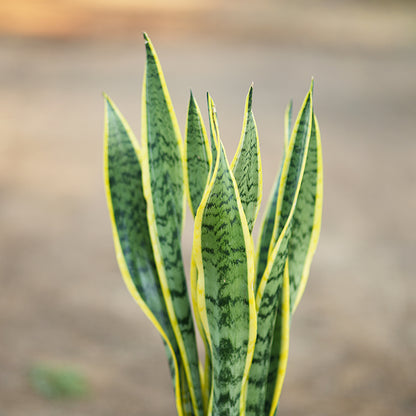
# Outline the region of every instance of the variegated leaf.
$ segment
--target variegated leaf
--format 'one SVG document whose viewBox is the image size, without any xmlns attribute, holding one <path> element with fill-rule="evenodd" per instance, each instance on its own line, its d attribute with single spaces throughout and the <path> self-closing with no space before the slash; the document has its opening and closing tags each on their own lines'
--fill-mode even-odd
<svg viewBox="0 0 416 416">
<path fill-rule="evenodd" d="M 276 218 L 276 214 L 278 195 L 283 164 L 273 186 L 272 192 L 267 205 L 266 210 L 262 224 L 260 234 L 257 253 L 256 276 L 256 285 L 255 287 L 256 293 L 266 266 L 273 233 L 274 225 Z M 285 126 L 283 160 L 284 160 L 289 141 L 291 126 L 292 102 L 290 102 L 285 111 Z"/>
<path fill-rule="evenodd" d="M 194 254 L 192 252 L 191 261 L 191 274 L 190 279 L 192 302 L 195 320 L 205 348 L 205 362 L 201 374 L 201 381 L 203 405 L 205 414 L 208 407 L 208 402 L 211 390 L 212 382 L 212 367 L 211 350 L 208 339 L 202 324 L 197 299 L 197 285 L 198 271 L 196 266 Z"/>
<path fill-rule="evenodd" d="M 265 415 L 266 395 L 268 386 L 267 382 L 269 375 L 269 364 L 272 359 L 271 352 L 275 334 L 275 328 L 281 318 L 278 312 L 281 306 L 285 265 L 287 261 L 287 252 L 291 229 L 291 220 L 281 234 L 265 270 L 256 298 L 257 314 L 258 324 L 256 344 L 249 379 L 247 398 L 247 407 L 246 416 Z"/>
<path fill-rule="evenodd" d="M 317 246 L 320 231 L 322 211 L 323 176 L 322 167 L 322 156 L 320 134 L 316 117 L 314 115 L 306 163 L 303 177 L 297 201 L 295 213 L 294 213 L 292 234 L 289 244 L 289 268 L 291 295 L 291 305 L 292 313 L 296 309 L 305 288 L 309 273 L 312 258 Z"/>
<path fill-rule="evenodd" d="M 187 170 L 188 188 L 191 211 L 195 216 L 206 186 L 212 161 L 212 155 L 202 117 L 199 108 L 195 99 L 191 91 L 188 111 L 185 140 Z"/>
<path fill-rule="evenodd" d="M 252 99 L 253 87 L 251 86 L 247 95 L 242 132 L 240 142 L 234 158 L 231 164 L 231 169 L 236 180 L 242 204 L 250 232 L 252 231 L 260 207 L 262 192 L 262 171 L 258 133 L 252 109 Z"/>
<path fill-rule="evenodd" d="M 139 159 L 139 148 L 131 130 L 118 110 L 109 98 L 105 96 L 105 125 L 104 170 L 106 191 L 118 263 L 125 283 L 130 293 L 162 336 L 165 344 L 174 385 L 175 394 L 178 413 L 182 416 L 181 392 L 179 374 L 182 364 L 179 351 L 169 318 L 159 281 L 152 249 L 146 215 L 146 202 L 143 194 L 142 183 L 142 171 Z"/>
<path fill-rule="evenodd" d="M 219 129 L 216 108 L 214 102 L 211 96 L 207 92 L 207 100 L 209 120 L 210 130 L 210 135 L 211 151 L 213 163 L 211 164 L 210 177 L 211 179 L 215 166 L 215 162 L 217 159 L 217 154 L 219 146 L 218 142 L 219 140 Z"/>
<path fill-rule="evenodd" d="M 212 396 L 211 394 L 212 386 L 212 353 L 209 341 L 209 335 L 206 333 L 201 321 L 200 310 L 197 300 L 197 287 L 198 271 L 196 266 L 194 253 L 193 251 L 191 262 L 191 286 L 193 307 L 196 323 L 205 347 L 205 357 L 204 374 L 202 379 L 203 383 L 203 393 L 204 409 L 208 408 L 208 402 Z M 215 163 L 218 149 L 219 131 L 215 105 L 211 96 L 207 93 L 207 100 L 209 115 L 211 146 L 208 152 L 211 156 L 211 162 L 210 166 L 209 179 L 211 179 L 214 171 Z M 212 154 L 214 154 L 214 163 L 212 163 Z M 208 184 L 203 192 L 206 193 Z M 199 209 L 200 204 L 198 206 Z"/>
<path fill-rule="evenodd" d="M 291 316 L 290 311 L 290 290 L 288 262 L 286 262 L 283 278 L 283 282 L 277 315 L 276 323 L 274 328 L 273 343 L 271 349 L 271 355 L 272 359 L 268 370 L 267 387 L 264 415 L 269 416 L 275 416 L 286 372 L 288 359 L 290 323 Z"/>
<path fill-rule="evenodd" d="M 143 89 L 142 112 L 143 172 L 143 187 L 147 205 L 147 215 L 152 246 L 160 282 L 167 309 L 183 363 L 195 414 L 202 414 L 203 410 L 195 335 L 184 270 L 180 243 L 185 205 L 184 173 L 183 169 L 185 164 L 181 138 L 176 118 L 157 55 L 148 37 L 144 34 L 146 47 L 146 66 Z"/>
<path fill-rule="evenodd" d="M 270 266 L 270 262 L 273 261 L 273 256 L 280 247 L 284 240 L 290 239 L 294 223 L 293 220 L 297 202 L 305 168 L 312 128 L 313 111 L 312 106 L 312 93 L 313 83 L 304 101 L 301 109 L 298 115 L 286 153 L 283 165 L 277 204 L 275 225 L 272 239 L 278 234 L 277 242 L 272 248 L 266 269 Z M 277 407 L 276 394 L 278 388 L 277 384 L 279 382 L 278 372 L 282 365 L 279 354 L 281 341 L 278 339 L 281 335 L 280 331 L 274 331 L 274 336 L 271 349 L 271 354 L 267 380 L 266 407 L 266 414 L 269 414 L 269 408 L 274 412 L 272 408 L 274 402 Z M 267 273 L 265 272 L 260 283 L 257 293 L 256 301 L 260 311 L 262 299 L 267 290 L 268 280 Z M 275 328 L 280 325 L 277 321 L 274 326 Z"/>
<path fill-rule="evenodd" d="M 313 80 L 310 89 L 304 101 L 301 109 L 298 115 L 285 156 L 281 174 L 273 233 L 269 253 L 271 253 L 286 223 L 290 213 L 295 204 L 302 178 L 306 161 L 306 157 L 311 133 L 312 121 L 312 102 Z"/>
<path fill-rule="evenodd" d="M 295 189 L 291 210 L 277 241 L 267 258 L 266 266 L 259 282 L 256 297 L 256 304 L 258 312 L 258 320 L 262 323 L 258 330 L 256 345 L 252 367 L 250 371 L 247 412 L 247 415 L 268 414 L 267 406 L 270 407 L 271 398 L 267 397 L 268 388 L 275 392 L 275 386 L 268 386 L 268 379 L 276 380 L 273 375 L 269 375 L 270 365 L 277 369 L 280 364 L 276 359 L 276 354 L 271 355 L 272 345 L 280 344 L 280 340 L 274 337 L 280 337 L 280 332 L 274 329 L 279 326 L 280 316 L 278 312 L 281 305 L 285 265 L 287 261 L 288 245 L 290 239 L 294 212 L 304 167 L 305 151 L 303 158 L 297 158 L 295 154 L 291 152 L 289 146 L 285 146 L 285 157 L 283 166 L 279 176 L 280 180 L 279 188 L 275 185 L 273 196 L 266 213 L 265 229 L 263 225 L 261 243 L 263 240 L 263 253 L 263 263 L 267 246 L 267 240 L 272 240 L 272 219 L 276 222 L 275 214 L 272 209 L 276 210 L 278 202 L 278 189 L 280 190 L 282 181 L 290 167 L 294 170 L 300 172 L 295 183 L 291 184 Z M 300 147 L 308 145 L 310 133 L 307 137 L 300 135 L 296 138 Z M 288 122 L 291 106 L 286 110 L 286 127 L 285 136 L 290 127 Z M 305 101 L 309 100 L 310 91 Z"/>
<path fill-rule="evenodd" d="M 200 314 L 209 343 L 212 355 L 212 387 L 208 414 L 234 416 L 244 414 L 248 373 L 254 349 L 256 329 L 256 316 L 253 286 L 254 280 L 254 264 L 252 242 L 235 181 L 228 165 L 222 144 L 218 141 L 217 159 L 210 182 L 197 213 L 194 232 L 194 246 L 193 250 L 198 270 L 198 303 Z"/>
</svg>

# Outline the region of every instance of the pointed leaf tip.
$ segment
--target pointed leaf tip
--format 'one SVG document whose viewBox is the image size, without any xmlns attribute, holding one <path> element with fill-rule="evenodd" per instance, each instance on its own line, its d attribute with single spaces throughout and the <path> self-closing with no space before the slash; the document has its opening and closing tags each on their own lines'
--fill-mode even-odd
<svg viewBox="0 0 416 416">
<path fill-rule="evenodd" d="M 252 108 L 252 103 L 253 87 L 253 83 L 252 83 L 249 89 L 247 97 L 247 111 L 250 112 Z"/>
<path fill-rule="evenodd" d="M 216 113 L 216 107 L 213 99 L 209 93 L 207 91 L 207 98 L 208 108 L 212 107 L 212 111 L 215 115 Z"/>
<path fill-rule="evenodd" d="M 107 105 L 114 109 L 115 107 L 114 103 L 113 102 L 109 96 L 105 93 L 103 93 L 104 100 Z"/>
<path fill-rule="evenodd" d="M 260 205 L 262 184 L 261 165 L 259 145 L 258 134 L 254 117 L 252 110 L 252 97 L 253 89 L 251 85 L 246 98 L 243 126 L 240 141 L 234 157 L 231 166 L 238 188 L 243 208 L 248 224 L 250 233 L 251 233 Z"/>
<path fill-rule="evenodd" d="M 209 143 L 200 111 L 196 101 L 191 91 L 189 101 L 187 118 L 186 122 L 185 139 L 185 145 L 186 163 L 189 197 L 192 213 L 194 217 L 199 206 L 206 186 L 207 180 L 211 166 L 211 156 Z"/>
</svg>

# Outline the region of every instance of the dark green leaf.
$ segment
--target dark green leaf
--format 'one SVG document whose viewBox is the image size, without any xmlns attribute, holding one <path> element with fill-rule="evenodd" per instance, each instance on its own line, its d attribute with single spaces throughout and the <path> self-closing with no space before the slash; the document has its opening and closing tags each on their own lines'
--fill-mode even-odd
<svg viewBox="0 0 416 416">
<path fill-rule="evenodd" d="M 240 142 L 231 166 L 238 188 L 242 204 L 250 232 L 252 231 L 260 207 L 262 192 L 262 172 L 258 133 L 252 109 L 252 97 L 253 87 L 251 86 L 246 100 L 244 122 Z"/>
<path fill-rule="evenodd" d="M 146 203 L 143 192 L 142 183 L 142 171 L 139 159 L 139 149 L 132 132 L 118 110 L 108 97 L 106 97 L 105 154 L 104 166 L 107 197 L 111 220 L 118 263 L 125 283 L 136 302 L 141 306 L 145 313 L 161 334 L 164 340 L 171 369 L 177 403 L 180 407 L 180 389 L 177 372 L 182 363 L 175 337 L 170 321 L 157 273 L 150 237 L 146 214 Z"/>
<path fill-rule="evenodd" d="M 212 406 L 212 415 L 238 416 L 245 405 L 245 387 L 254 347 L 256 328 L 256 323 L 253 284 L 254 276 L 254 263 L 251 238 L 238 194 L 235 181 L 228 165 L 222 144 L 219 143 L 216 165 L 208 190 L 202 202 L 196 218 L 194 240 L 194 252 L 198 269 L 198 303 L 202 311 L 201 316 L 212 352 L 213 389 Z"/>
<path fill-rule="evenodd" d="M 184 158 L 181 138 L 176 118 L 156 52 L 148 37 L 144 34 L 146 47 L 146 66 L 143 91 L 142 114 L 142 136 L 144 149 L 143 164 L 143 187 L 147 205 L 147 215 L 153 251 L 157 270 L 170 321 L 176 338 L 183 364 L 195 413 L 202 414 L 202 401 L 195 334 L 181 252 L 181 234 L 185 206 L 184 171 Z"/>
<path fill-rule="evenodd" d="M 211 165 L 211 151 L 200 111 L 200 110 L 191 92 L 188 110 L 186 136 L 185 145 L 186 143 L 186 151 L 187 173 L 191 211 L 195 215 L 202 198 L 206 186 Z"/>
<path fill-rule="evenodd" d="M 317 246 L 320 231 L 322 211 L 322 163 L 321 144 L 319 130 L 316 118 L 314 116 L 312 125 L 311 136 L 309 144 L 307 159 L 293 219 L 293 225 L 291 238 L 289 244 L 289 267 L 291 296 L 291 309 L 294 311 L 300 300 L 308 278 L 312 258 Z"/>
</svg>

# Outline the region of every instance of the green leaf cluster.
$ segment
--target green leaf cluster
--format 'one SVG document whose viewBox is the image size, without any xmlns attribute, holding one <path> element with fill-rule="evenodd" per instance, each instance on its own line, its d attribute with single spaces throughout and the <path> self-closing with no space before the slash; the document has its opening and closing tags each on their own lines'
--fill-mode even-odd
<svg viewBox="0 0 416 416">
<path fill-rule="evenodd" d="M 104 166 L 106 190 L 118 263 L 125 283 L 133 297 L 162 336 L 171 372 L 178 415 L 253 416 L 276 414 L 287 364 L 290 321 L 304 291 L 320 231 L 322 204 L 322 158 L 319 128 L 313 108 L 312 83 L 293 126 L 291 103 L 285 112 L 284 155 L 282 165 L 274 184 L 263 219 L 258 244 L 254 244 L 252 234 L 259 210 L 262 194 L 262 171 L 258 133 L 252 107 L 253 89 L 251 85 L 246 100 L 241 138 L 234 159 L 229 163 L 220 137 L 216 109 L 212 98 L 208 94 L 209 138 L 197 103 L 191 92 L 183 141 L 157 55 L 149 38 L 145 33 L 146 61 L 142 98 L 142 122 L 141 145 L 136 139 L 124 118 L 111 100 L 105 95 L 105 141 Z M 181 240 L 186 200 L 194 217 L 194 231 L 189 295 L 182 257 Z M 205 363 L 199 362 L 193 315 L 205 348 Z"/>
</svg>

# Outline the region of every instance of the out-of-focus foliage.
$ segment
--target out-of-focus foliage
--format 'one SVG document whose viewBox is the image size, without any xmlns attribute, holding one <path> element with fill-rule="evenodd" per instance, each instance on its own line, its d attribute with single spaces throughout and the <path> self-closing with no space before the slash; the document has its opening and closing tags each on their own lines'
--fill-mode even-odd
<svg viewBox="0 0 416 416">
<path fill-rule="evenodd" d="M 36 364 L 31 369 L 29 375 L 30 381 L 35 391 L 39 394 L 49 399 L 72 398 L 78 398 L 86 396 L 89 390 L 87 381 L 83 374 L 73 368 L 53 365 L 49 364 Z"/>
</svg>

